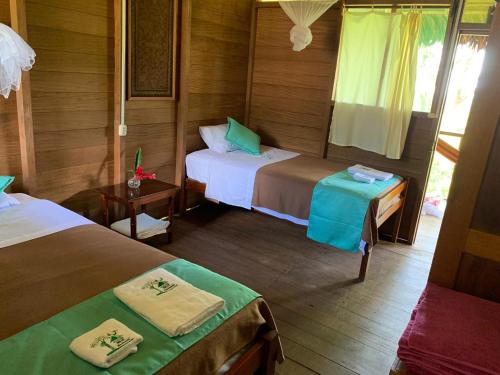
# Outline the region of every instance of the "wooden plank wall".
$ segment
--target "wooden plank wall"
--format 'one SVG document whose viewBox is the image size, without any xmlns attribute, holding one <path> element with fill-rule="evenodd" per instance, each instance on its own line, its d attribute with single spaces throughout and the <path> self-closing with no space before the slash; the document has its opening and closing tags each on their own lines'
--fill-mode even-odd
<svg viewBox="0 0 500 375">
<path fill-rule="evenodd" d="M 191 32 L 191 61 L 189 91 L 187 138 L 187 150 L 191 151 L 202 147 L 202 142 L 198 132 L 198 126 L 206 124 L 217 124 L 226 123 L 227 116 L 233 117 L 237 120 L 243 122 L 245 111 L 245 99 L 247 84 L 247 70 L 252 8 L 253 0 L 193 0 L 192 9 Z"/>
<path fill-rule="evenodd" d="M 254 129 L 262 136 L 262 143 L 316 156 L 323 157 L 329 125 L 331 96 L 336 65 L 341 23 L 341 10 L 337 7 L 332 8 L 312 25 L 313 43 L 301 52 L 293 52 L 289 38 L 289 31 L 294 25 L 279 6 L 278 7 L 258 7 L 257 15 L 253 75 L 250 100 L 249 126 Z"/>
<path fill-rule="evenodd" d="M 113 0 L 47 0 L 43 2 L 27 0 L 28 41 L 37 52 L 37 61 L 31 73 L 36 162 L 38 187 L 37 196 L 53 200 L 86 215 L 96 217 L 98 206 L 95 188 L 113 182 L 113 73 L 114 69 Z M 197 125 L 225 122 L 226 116 L 232 116 L 242 122 L 244 117 L 251 17 L 253 0 L 229 0 L 193 0 L 191 58 L 189 82 L 188 132 L 195 144 L 200 144 Z M 173 181 L 175 172 L 176 126 L 177 102 L 170 100 L 147 100 L 133 99 L 126 102 L 126 123 L 128 127 L 128 136 L 122 140 L 125 145 L 125 169 L 131 169 L 136 148 L 142 147 L 144 152 L 143 165 L 149 171 L 154 171 L 162 180 Z M 8 101 L 0 100 L 0 157 L 1 173 L 16 175 L 21 183 L 21 172 L 15 101 L 15 95 Z M 0 0 L 1 20 L 8 24 L 9 0 Z"/>
<path fill-rule="evenodd" d="M 11 175 L 16 178 L 12 186 L 12 190 L 18 191 L 22 184 L 22 175 L 20 154 L 19 137 L 17 119 L 16 96 L 15 92 L 12 92 L 7 100 L 0 96 L 0 175 Z M 5 24 L 10 25 L 10 13 L 9 0 L 0 0 L 0 22 Z"/>
<path fill-rule="evenodd" d="M 400 160 L 388 159 L 378 154 L 353 147 L 344 147 L 328 144 L 327 159 L 346 161 L 353 164 L 367 164 L 377 169 L 386 170 L 411 178 L 410 185 L 400 231 L 400 237 L 413 244 L 421 208 L 421 202 L 425 193 L 425 186 L 431 163 L 432 154 L 435 147 L 435 139 L 438 122 L 436 118 L 427 116 L 421 113 L 412 115 L 404 151 Z M 385 225 L 390 229 L 391 220 Z"/>
<path fill-rule="evenodd" d="M 56 0 L 47 0 L 43 2 L 27 1 L 28 40 L 37 53 L 37 60 L 31 74 L 34 132 L 38 191 L 37 196 L 53 200 L 77 211 L 88 214 L 97 206 L 98 201 L 92 189 L 112 182 L 113 142 L 113 2 L 109 0 L 80 0 L 76 1 Z"/>
<path fill-rule="evenodd" d="M 126 145 L 125 150 L 126 154 L 125 161 L 127 171 L 133 169 L 135 153 L 140 146 L 143 151 L 143 166 L 146 171 L 156 173 L 158 178 L 164 181 L 173 182 L 175 173 L 176 128 L 176 112 L 177 106 L 175 100 L 158 100 L 135 99 L 126 101 L 126 123 L 128 126 L 128 133 L 124 140 Z"/>
<path fill-rule="evenodd" d="M 141 146 L 143 153 L 143 167 L 148 172 L 155 172 L 158 178 L 167 182 L 173 183 L 175 178 L 176 127 L 177 105 L 177 99 L 147 98 L 133 98 L 127 100 L 125 104 L 125 122 L 128 127 L 128 135 L 121 139 L 125 146 L 125 171 L 133 170 L 136 150 Z M 177 28 L 176 32 L 178 36 L 176 49 L 178 53 L 180 46 L 180 31 L 181 7 L 178 6 Z"/>
</svg>

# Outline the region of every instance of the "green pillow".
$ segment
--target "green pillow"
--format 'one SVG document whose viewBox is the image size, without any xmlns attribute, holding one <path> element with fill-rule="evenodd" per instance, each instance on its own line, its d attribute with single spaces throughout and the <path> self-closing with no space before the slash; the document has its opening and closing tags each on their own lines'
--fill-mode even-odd
<svg viewBox="0 0 500 375">
<path fill-rule="evenodd" d="M 14 177 L 10 176 L 0 176 L 0 193 L 2 192 L 14 181 Z"/>
<path fill-rule="evenodd" d="M 261 155 L 260 146 L 260 136 L 253 132 L 253 131 L 242 125 L 232 118 L 228 116 L 228 126 L 226 134 L 225 139 L 232 144 L 238 147 L 242 150 L 248 153 L 255 155 Z"/>
</svg>

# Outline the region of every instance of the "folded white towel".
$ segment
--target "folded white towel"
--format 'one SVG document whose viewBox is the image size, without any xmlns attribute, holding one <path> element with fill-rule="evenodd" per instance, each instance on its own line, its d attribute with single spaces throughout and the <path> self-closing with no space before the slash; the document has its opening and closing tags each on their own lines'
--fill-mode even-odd
<svg viewBox="0 0 500 375">
<path fill-rule="evenodd" d="M 156 219 L 144 213 L 142 213 L 136 216 L 137 223 L 136 230 L 138 239 L 145 239 L 159 234 L 166 233 L 167 229 L 170 224 L 169 221 L 162 220 Z M 111 229 L 116 231 L 129 237 L 131 236 L 130 218 L 129 218 L 115 222 L 111 225 Z"/>
<path fill-rule="evenodd" d="M 352 173 L 352 178 L 357 181 L 369 184 L 373 184 L 375 182 L 375 178 L 373 177 L 371 177 L 361 173 L 354 173 L 353 175 Z"/>
<path fill-rule="evenodd" d="M 393 174 L 391 173 L 381 171 L 368 167 L 358 164 L 348 168 L 348 172 L 353 175 L 353 174 L 358 173 L 364 174 L 366 176 L 375 178 L 376 180 L 385 181 L 390 180 L 393 176 Z"/>
<path fill-rule="evenodd" d="M 224 307 L 224 300 L 219 297 L 197 288 L 165 270 L 159 268 L 137 278 L 114 289 L 114 294 L 122 301 L 156 327 L 171 337 L 187 334 L 218 313 Z"/>
<path fill-rule="evenodd" d="M 143 337 L 115 319 L 109 319 L 94 329 L 74 339 L 70 344 L 71 351 L 81 358 L 101 368 L 108 368 L 125 358 L 130 354 L 137 352 L 137 345 L 143 341 Z"/>
</svg>

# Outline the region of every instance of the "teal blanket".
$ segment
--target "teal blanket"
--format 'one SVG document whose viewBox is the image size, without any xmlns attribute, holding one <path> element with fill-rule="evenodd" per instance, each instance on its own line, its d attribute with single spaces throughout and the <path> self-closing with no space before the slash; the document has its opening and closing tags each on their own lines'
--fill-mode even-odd
<svg viewBox="0 0 500 375">
<path fill-rule="evenodd" d="M 364 222 L 371 200 L 402 178 L 395 176 L 387 181 L 376 181 L 371 185 L 354 180 L 346 170 L 327 177 L 319 181 L 314 189 L 312 198 L 307 236 L 315 241 L 328 244 L 342 250 L 353 252 L 359 251 L 361 238 Z"/>
<path fill-rule="evenodd" d="M 200 327 L 185 336 L 170 338 L 131 310 L 114 296 L 112 289 L 68 309 L 11 337 L 0 342 L 0 372 L 7 374 L 69 374 L 73 375 L 82 374 L 153 374 L 165 366 L 187 349 L 202 339 L 217 328 L 226 320 L 259 296 L 256 292 L 236 282 L 189 262 L 179 259 L 163 265 L 161 267 L 199 288 L 219 296 L 225 300 L 225 306 L 223 310 Z M 143 336 L 144 340 L 138 347 L 138 352 L 131 355 L 109 369 L 100 369 L 79 358 L 71 352 L 68 346 L 73 339 L 90 330 L 109 318 L 115 318 Z"/>
</svg>

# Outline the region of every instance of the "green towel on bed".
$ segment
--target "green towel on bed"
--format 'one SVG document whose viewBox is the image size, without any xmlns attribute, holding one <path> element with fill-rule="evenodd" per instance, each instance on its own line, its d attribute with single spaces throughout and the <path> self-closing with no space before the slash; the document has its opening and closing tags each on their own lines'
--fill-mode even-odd
<svg viewBox="0 0 500 375">
<path fill-rule="evenodd" d="M 346 170 L 329 176 L 319 181 L 313 191 L 307 236 L 315 241 L 328 244 L 342 250 L 350 252 L 356 252 L 360 250 L 360 243 L 364 222 L 371 200 L 401 179 L 398 175 L 386 181 L 376 181 L 372 184 L 363 183 L 354 180 Z"/>
<path fill-rule="evenodd" d="M 131 310 L 115 297 L 112 290 L 107 291 L 74 306 L 52 317 L 0 342 L 0 374 L 28 374 L 32 375 L 43 374 L 128 374 L 154 374 L 190 347 L 195 344 L 260 295 L 241 284 L 184 260 L 178 259 L 160 266 L 195 286 L 225 299 L 225 305 L 223 310 L 204 324 L 185 336 L 170 338 Z M 109 318 L 115 318 L 129 328 L 143 336 L 144 340 L 138 347 L 138 352 L 130 356 L 108 369 L 100 369 L 79 358 L 70 351 L 69 344 L 73 339 L 94 328 Z M 33 308 L 37 308 L 35 300 Z"/>
</svg>

